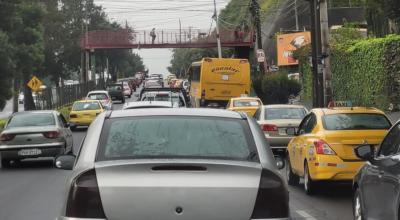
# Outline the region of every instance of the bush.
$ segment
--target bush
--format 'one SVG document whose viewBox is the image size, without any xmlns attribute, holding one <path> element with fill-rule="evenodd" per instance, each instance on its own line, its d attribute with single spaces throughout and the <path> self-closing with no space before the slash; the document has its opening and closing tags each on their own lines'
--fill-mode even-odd
<svg viewBox="0 0 400 220">
<path fill-rule="evenodd" d="M 287 73 L 279 73 L 279 72 L 264 76 L 262 80 L 262 95 L 260 96 L 265 104 L 284 104 L 288 103 L 288 100 L 291 95 L 297 96 L 301 92 L 301 87 L 300 83 L 295 80 L 289 79 Z"/>
<path fill-rule="evenodd" d="M 0 133 L 2 131 L 5 125 L 7 120 L 5 119 L 0 119 Z"/>
<path fill-rule="evenodd" d="M 72 108 L 72 105 L 66 105 L 68 106 L 64 106 L 56 110 L 59 112 L 64 116 L 67 121 L 69 120 L 69 115 Z"/>
</svg>

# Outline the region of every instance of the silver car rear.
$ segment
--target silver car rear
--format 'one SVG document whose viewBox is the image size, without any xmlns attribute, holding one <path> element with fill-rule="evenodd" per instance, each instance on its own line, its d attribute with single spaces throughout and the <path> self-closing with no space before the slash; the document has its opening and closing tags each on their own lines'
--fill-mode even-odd
<svg viewBox="0 0 400 220">
<path fill-rule="evenodd" d="M 234 112 L 205 109 L 139 109 L 133 110 L 118 111 L 100 115 L 91 126 L 75 166 L 61 219 L 104 219 L 127 220 L 178 219 L 239 220 L 262 219 L 288 219 L 289 215 L 287 187 L 278 172 L 271 152 L 266 144 L 262 132 L 253 120 Z M 61 163 L 72 164 L 61 159 L 57 161 L 59 168 L 63 168 Z"/>
</svg>

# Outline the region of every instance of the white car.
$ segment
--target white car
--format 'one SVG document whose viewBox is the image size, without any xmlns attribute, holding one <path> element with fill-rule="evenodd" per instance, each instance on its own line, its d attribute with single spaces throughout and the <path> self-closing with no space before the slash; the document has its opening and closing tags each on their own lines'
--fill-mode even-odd
<svg viewBox="0 0 400 220">
<path fill-rule="evenodd" d="M 123 110 L 131 109 L 135 109 L 152 108 L 169 108 L 180 107 L 175 103 L 174 103 L 167 101 L 137 101 L 135 102 L 131 102 L 127 103 L 123 106 Z"/>
<path fill-rule="evenodd" d="M 87 94 L 86 99 L 87 100 L 99 100 L 105 109 L 110 110 L 112 110 L 112 100 L 108 92 L 103 90 L 99 90 L 95 91 L 92 91 Z"/>
</svg>

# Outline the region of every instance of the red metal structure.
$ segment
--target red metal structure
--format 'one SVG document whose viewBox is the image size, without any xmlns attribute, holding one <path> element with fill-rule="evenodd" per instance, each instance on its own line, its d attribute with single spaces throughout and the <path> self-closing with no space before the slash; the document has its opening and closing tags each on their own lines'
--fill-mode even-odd
<svg viewBox="0 0 400 220">
<path fill-rule="evenodd" d="M 104 31 L 106 30 L 91 31 L 82 36 L 81 41 L 81 47 L 87 50 L 98 49 L 110 49 L 119 48 L 123 49 L 150 48 L 210 48 L 217 47 L 216 33 L 203 31 L 199 29 L 165 30 L 158 30 L 154 31 L 155 35 L 154 42 L 150 30 L 134 31 L 124 29 L 117 31 Z M 221 30 L 220 35 L 222 47 L 253 47 L 254 43 L 254 35 L 253 30 L 240 31 L 228 30 Z"/>
</svg>

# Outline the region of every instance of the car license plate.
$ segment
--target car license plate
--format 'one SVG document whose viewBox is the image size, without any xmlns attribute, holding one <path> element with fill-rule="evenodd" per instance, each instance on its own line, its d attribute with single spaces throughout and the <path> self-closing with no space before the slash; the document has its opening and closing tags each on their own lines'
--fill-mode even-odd
<svg viewBox="0 0 400 220">
<path fill-rule="evenodd" d="M 279 128 L 278 131 L 279 135 L 287 135 L 286 128 Z"/>
<path fill-rule="evenodd" d="M 39 155 L 43 152 L 39 149 L 25 149 L 18 151 L 18 155 L 23 156 L 32 156 Z"/>
</svg>

